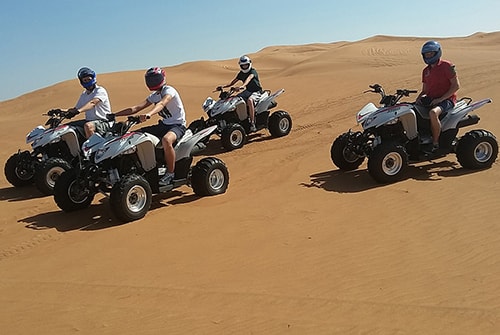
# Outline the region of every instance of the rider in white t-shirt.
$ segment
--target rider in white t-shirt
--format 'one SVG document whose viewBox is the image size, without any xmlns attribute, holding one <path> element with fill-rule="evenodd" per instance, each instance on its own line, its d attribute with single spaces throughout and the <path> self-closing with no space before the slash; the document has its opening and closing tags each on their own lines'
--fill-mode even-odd
<svg viewBox="0 0 500 335">
<path fill-rule="evenodd" d="M 70 118 L 82 112 L 85 112 L 85 120 L 77 120 L 70 123 L 74 126 L 84 128 L 86 139 L 96 132 L 102 135 L 104 135 L 109 128 L 109 121 L 106 117 L 111 114 L 111 110 L 109 98 L 106 90 L 104 87 L 97 85 L 96 76 L 95 72 L 87 67 L 83 67 L 78 72 L 78 78 L 81 84 L 85 89 L 80 96 L 75 106 L 75 107 L 68 109 L 69 116 Z"/>
<path fill-rule="evenodd" d="M 115 116 L 122 116 L 135 114 L 151 105 L 155 105 L 149 112 L 140 116 L 142 123 L 156 113 L 162 117 L 158 124 L 141 128 L 138 131 L 149 133 L 161 139 L 163 147 L 167 170 L 165 174 L 160 180 L 160 185 L 168 185 L 174 180 L 175 172 L 175 156 L 174 143 L 182 137 L 186 131 L 186 123 L 184 107 L 179 94 L 176 89 L 171 86 L 167 85 L 165 73 L 163 69 L 159 67 L 154 67 L 147 70 L 145 74 L 145 81 L 147 86 L 152 92 L 144 101 L 137 105 L 123 109 L 115 114 Z"/>
</svg>

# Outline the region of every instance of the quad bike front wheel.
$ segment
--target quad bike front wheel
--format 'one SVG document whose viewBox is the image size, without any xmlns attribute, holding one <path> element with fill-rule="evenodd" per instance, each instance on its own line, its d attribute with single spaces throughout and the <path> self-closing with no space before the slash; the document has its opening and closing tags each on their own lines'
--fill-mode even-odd
<svg viewBox="0 0 500 335">
<path fill-rule="evenodd" d="M 131 174 L 127 175 L 114 185 L 111 191 L 110 198 L 111 209 L 117 218 L 125 222 L 135 221 L 144 217 L 150 208 L 152 201 L 152 191 L 150 186 L 146 179 L 139 175 Z"/>
<path fill-rule="evenodd" d="M 392 143 L 381 144 L 374 148 L 368 159 L 368 172 L 378 183 L 391 183 L 401 179 L 408 165 L 408 157 L 404 148 L 400 145 Z"/>
<path fill-rule="evenodd" d="M 201 160 L 192 168 L 191 177 L 191 185 L 195 194 L 202 196 L 210 196 L 225 193 L 228 187 L 229 181 L 229 173 L 227 168 L 223 161 L 214 157 L 208 157 Z"/>
<path fill-rule="evenodd" d="M 35 184 L 39 191 L 46 195 L 51 195 L 54 191 L 54 187 L 57 179 L 62 173 L 71 169 L 71 165 L 65 160 L 61 158 L 57 158 L 53 157 L 48 159 L 41 164 L 40 168 L 36 171 L 34 179 Z"/>
<path fill-rule="evenodd" d="M 282 137 L 287 135 L 290 133 L 292 126 L 292 120 L 288 112 L 280 110 L 275 112 L 270 115 L 268 122 L 268 127 L 269 131 L 273 137 Z"/>
<path fill-rule="evenodd" d="M 244 144 L 246 140 L 246 133 L 244 129 L 241 125 L 237 123 L 232 123 L 234 124 L 230 124 L 222 130 L 221 139 L 223 147 L 228 150 L 233 150 L 241 148 Z"/>
<path fill-rule="evenodd" d="M 360 156 L 355 153 L 349 149 L 349 137 L 351 133 L 344 133 L 336 138 L 332 144 L 330 152 L 332 162 L 340 169 L 346 171 L 351 171 L 356 169 L 362 164 L 364 160 L 364 156 Z"/>
<path fill-rule="evenodd" d="M 54 199 L 59 208 L 66 212 L 70 212 L 83 209 L 89 207 L 94 198 L 95 194 L 92 190 L 90 190 L 87 184 L 87 180 L 77 177 L 76 172 L 72 169 L 62 173 L 57 179 L 54 188 Z"/>
<path fill-rule="evenodd" d="M 462 166 L 467 169 L 483 169 L 490 168 L 498 156 L 498 144 L 494 135 L 488 131 L 484 130 L 472 130 L 461 137 L 458 142 L 456 149 L 456 153 L 457 159 Z"/>
<path fill-rule="evenodd" d="M 6 178 L 9 183 L 16 187 L 20 187 L 32 184 L 35 174 L 35 165 L 33 159 L 28 151 L 13 154 L 6 162 L 4 168 L 4 173 Z"/>
</svg>

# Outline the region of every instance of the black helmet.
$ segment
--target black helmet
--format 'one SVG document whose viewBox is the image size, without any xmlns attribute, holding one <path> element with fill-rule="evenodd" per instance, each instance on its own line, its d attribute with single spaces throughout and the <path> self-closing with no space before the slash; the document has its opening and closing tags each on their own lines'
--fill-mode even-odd
<svg viewBox="0 0 500 335">
<path fill-rule="evenodd" d="M 154 91 L 158 90 L 166 84 L 166 79 L 165 72 L 162 68 L 158 67 L 152 67 L 147 70 L 145 74 L 145 79 L 147 87 L 152 91 Z"/>
<path fill-rule="evenodd" d="M 91 69 L 87 67 L 82 67 L 78 72 L 77 76 L 80 81 L 81 85 L 85 88 L 88 89 L 95 85 L 96 83 L 96 73 Z M 87 77 L 91 77 L 91 81 L 83 83 L 82 79 Z"/>
</svg>

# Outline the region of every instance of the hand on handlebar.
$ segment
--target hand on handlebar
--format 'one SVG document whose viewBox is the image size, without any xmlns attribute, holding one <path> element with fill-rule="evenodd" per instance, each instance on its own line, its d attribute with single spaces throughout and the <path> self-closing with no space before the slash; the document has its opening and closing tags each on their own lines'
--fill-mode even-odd
<svg viewBox="0 0 500 335">
<path fill-rule="evenodd" d="M 66 114 L 66 118 L 70 119 L 74 117 L 75 116 L 81 112 L 76 108 L 71 108 L 67 110 Z"/>
<path fill-rule="evenodd" d="M 52 109 L 48 111 L 47 114 L 47 115 L 52 117 L 53 116 L 58 115 L 62 112 L 61 109 Z"/>
</svg>

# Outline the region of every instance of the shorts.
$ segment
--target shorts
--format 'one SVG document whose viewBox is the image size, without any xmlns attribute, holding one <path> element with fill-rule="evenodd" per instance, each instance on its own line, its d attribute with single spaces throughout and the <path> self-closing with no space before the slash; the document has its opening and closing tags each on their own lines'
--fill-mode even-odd
<svg viewBox="0 0 500 335">
<path fill-rule="evenodd" d="M 69 125 L 78 128 L 84 135 L 84 128 L 85 124 L 89 122 L 93 123 L 95 130 L 95 132 L 102 136 L 104 136 L 110 129 L 109 121 L 101 120 L 88 121 L 86 120 L 75 120 L 77 121 L 72 121 L 68 123 Z"/>
<path fill-rule="evenodd" d="M 104 136 L 106 132 L 110 130 L 110 128 L 109 121 L 99 120 L 97 120 L 93 121 L 88 121 L 94 124 L 95 130 L 95 132 L 103 136 Z"/>
<path fill-rule="evenodd" d="M 172 125 L 168 125 L 164 124 L 161 120 L 159 120 L 157 125 L 148 126 L 138 129 L 137 132 L 144 132 L 148 133 L 157 137 L 161 140 L 165 134 L 169 132 L 173 132 L 176 136 L 178 141 L 186 132 L 186 127 L 182 125 L 176 124 Z"/>
<path fill-rule="evenodd" d="M 246 101 L 250 98 L 252 98 L 255 102 L 260 97 L 261 93 L 262 92 L 251 92 L 247 90 L 246 90 L 236 95 L 242 98 Z"/>
<path fill-rule="evenodd" d="M 441 113 L 447 112 L 448 111 L 454 108 L 455 105 L 453 101 L 449 99 L 446 99 L 435 106 L 442 108 L 441 109 Z"/>
</svg>

